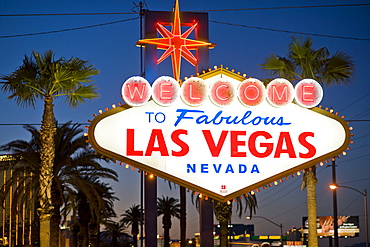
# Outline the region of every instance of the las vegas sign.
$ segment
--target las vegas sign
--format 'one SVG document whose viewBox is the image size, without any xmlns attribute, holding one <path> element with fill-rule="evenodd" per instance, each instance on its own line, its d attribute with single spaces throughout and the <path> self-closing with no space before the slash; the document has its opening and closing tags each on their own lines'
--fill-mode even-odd
<svg viewBox="0 0 370 247">
<path fill-rule="evenodd" d="M 160 77 L 151 84 L 142 77 L 130 77 L 122 86 L 122 96 L 126 104 L 104 112 L 93 119 L 89 128 L 88 136 L 93 147 L 102 154 L 178 184 L 219 201 L 226 201 L 280 180 L 294 173 L 341 154 L 348 147 L 350 133 L 347 125 L 341 117 L 316 107 L 321 101 L 323 94 L 321 86 L 315 81 L 310 79 L 303 80 L 294 87 L 285 79 L 275 79 L 266 87 L 257 79 L 248 79 L 224 69 L 220 68 L 199 76 L 189 78 L 180 85 L 175 79 L 166 76 Z"/>
</svg>

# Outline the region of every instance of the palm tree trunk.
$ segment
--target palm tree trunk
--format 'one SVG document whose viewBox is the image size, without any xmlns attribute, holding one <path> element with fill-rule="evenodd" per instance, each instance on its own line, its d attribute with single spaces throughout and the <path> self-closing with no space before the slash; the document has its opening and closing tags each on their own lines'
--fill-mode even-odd
<svg viewBox="0 0 370 247">
<path fill-rule="evenodd" d="M 134 221 L 132 222 L 131 231 L 131 235 L 132 233 L 134 247 L 137 247 L 137 236 L 139 233 L 139 223 L 138 221 Z"/>
<path fill-rule="evenodd" d="M 221 220 L 223 221 L 219 221 L 220 225 L 220 247 L 227 247 L 228 245 L 228 220 Z"/>
<path fill-rule="evenodd" d="M 133 246 L 136 247 L 138 246 L 138 241 L 139 227 L 139 223 L 138 221 L 134 221 L 133 223 L 132 221 L 132 228 L 131 233 L 133 236 Z"/>
<path fill-rule="evenodd" d="M 186 247 L 186 188 L 181 186 L 180 187 L 180 235 L 181 247 Z"/>
<path fill-rule="evenodd" d="M 216 218 L 219 222 L 220 226 L 220 247 L 227 247 L 228 245 L 228 223 L 230 219 L 232 216 L 232 204 L 228 204 L 227 202 L 219 202 L 214 205 L 214 207 Z"/>
<path fill-rule="evenodd" d="M 51 191 L 52 195 L 51 201 L 53 206 L 53 211 L 51 215 L 50 222 L 51 231 L 50 236 L 50 247 L 58 247 L 59 245 L 59 227 L 61 220 L 60 208 L 62 204 L 61 197 L 60 193 L 58 189 L 56 189 L 56 185 L 54 181 L 52 183 L 52 187 Z"/>
<path fill-rule="evenodd" d="M 39 190 L 40 206 L 39 210 L 40 218 L 40 247 L 51 247 L 51 230 L 50 220 L 53 208 L 51 200 L 51 190 L 53 178 L 53 169 L 55 153 L 55 147 L 54 138 L 56 130 L 54 121 L 53 100 L 51 97 L 46 97 L 44 101 L 44 110 L 42 118 L 42 123 L 40 131 L 41 142 L 40 155 L 41 162 L 40 183 L 40 192 Z"/>
<path fill-rule="evenodd" d="M 79 221 L 80 225 L 80 229 L 81 243 L 81 247 L 88 247 L 89 240 L 89 236 L 88 221 L 85 220 Z"/>
<path fill-rule="evenodd" d="M 90 207 L 86 197 L 82 192 L 77 195 L 80 199 L 80 201 L 78 206 L 78 210 L 80 229 L 81 243 L 81 247 L 87 247 L 89 242 L 89 226 L 91 215 Z"/>
<path fill-rule="evenodd" d="M 133 246 L 136 247 L 138 246 L 138 235 L 133 235 Z"/>
<path fill-rule="evenodd" d="M 99 247 L 99 224 L 96 222 L 92 223 L 90 223 L 89 230 L 90 235 L 90 239 L 91 247 Z"/>
<path fill-rule="evenodd" d="M 317 220 L 316 187 L 317 180 L 316 175 L 314 171 L 314 169 L 308 169 L 305 174 L 307 177 L 307 199 L 308 221 L 308 243 L 309 247 L 318 247 L 317 225 L 316 220 Z"/>
<path fill-rule="evenodd" d="M 70 247 L 77 247 L 78 245 L 78 234 L 80 230 L 79 223 L 75 222 L 73 224 L 72 222 L 71 229 L 72 234 L 71 232 L 71 234 Z"/>
<path fill-rule="evenodd" d="M 165 227 L 164 230 L 164 247 L 170 247 L 170 229 L 167 227 Z"/>
</svg>

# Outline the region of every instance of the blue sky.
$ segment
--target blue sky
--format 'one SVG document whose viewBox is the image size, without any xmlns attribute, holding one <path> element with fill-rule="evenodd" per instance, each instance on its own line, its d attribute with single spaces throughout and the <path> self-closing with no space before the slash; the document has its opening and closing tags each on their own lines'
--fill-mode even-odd
<svg viewBox="0 0 370 247">
<path fill-rule="evenodd" d="M 332 54 L 341 49 L 348 53 L 355 60 L 356 71 L 355 76 L 350 85 L 324 87 L 324 97 L 322 103 L 324 107 L 331 107 L 347 120 L 370 120 L 370 85 L 368 81 L 370 77 L 369 63 L 370 57 L 370 6 L 363 6 L 237 10 L 245 8 L 257 8 L 353 4 L 352 1 L 332 0 L 324 1 L 233 1 L 179 0 L 180 11 L 192 11 L 207 10 L 209 14 L 209 32 L 210 42 L 218 44 L 210 53 L 210 66 L 223 65 L 259 79 L 268 77 L 258 67 L 271 52 L 284 57 L 292 34 L 286 31 L 320 35 L 312 36 L 315 48 L 327 47 Z M 0 74 L 9 74 L 21 65 L 24 54 L 30 55 L 32 50 L 43 52 L 50 49 L 54 51 L 57 58 L 75 56 L 89 61 L 100 70 L 100 75 L 94 78 L 99 90 L 100 98 L 81 106 L 74 110 L 67 107 L 61 98 L 55 102 L 55 112 L 57 120 L 62 123 L 70 120 L 74 122 L 85 123 L 99 110 L 122 101 L 120 91 L 122 84 L 127 78 L 140 73 L 139 48 L 134 45 L 139 38 L 139 20 L 124 21 L 113 24 L 47 34 L 28 35 L 16 37 L 11 36 L 72 29 L 118 21 L 138 17 L 132 10 L 135 6 L 132 1 L 19 1 L 0 1 Z M 301 225 L 302 217 L 306 215 L 305 198 L 306 192 L 300 190 L 301 178 L 294 177 L 278 186 L 261 191 L 257 196 L 259 207 L 257 214 L 284 225 L 284 230 Z M 354 121 L 349 124 L 354 127 L 353 136 L 354 143 L 347 155 L 337 161 L 337 183 L 361 190 L 370 190 L 369 162 L 370 146 L 370 121 Z M 0 145 L 15 139 L 28 139 L 29 135 L 20 125 L 2 125 L 9 124 L 41 123 L 42 102 L 38 102 L 35 109 L 17 107 L 13 101 L 9 101 L 6 94 L 0 94 L 0 109 L 3 113 L 0 122 Z M 119 172 L 121 182 L 113 184 L 120 201 L 115 204 L 118 215 L 133 204 L 139 204 L 139 186 L 139 177 L 137 172 L 126 169 L 115 164 L 108 164 Z M 318 201 L 318 215 L 332 215 L 332 199 L 328 187 L 331 177 L 331 168 L 318 167 L 317 197 Z M 364 232 L 363 201 L 361 195 L 353 191 L 342 189 L 338 193 L 338 213 L 348 215 L 360 215 L 361 226 Z M 255 223 L 255 234 L 279 234 L 279 229 L 268 222 L 258 219 L 251 221 L 234 217 L 232 223 Z M 172 11 L 174 0 L 148 0 L 146 6 L 149 10 Z M 198 231 L 197 216 L 189 196 L 188 236 Z M 2 16 L 12 14 L 56 14 L 79 13 L 118 13 L 130 13 L 131 14 L 36 16 Z M 158 195 L 167 195 L 178 197 L 178 190 L 169 190 L 166 182 L 160 179 Z M 160 71 L 165 75 L 172 75 L 170 64 L 167 60 L 160 65 Z M 182 77 L 194 74 L 193 69 L 183 61 Z M 342 241 L 341 245 L 365 241 L 362 233 L 360 238 Z M 179 226 L 174 222 L 171 234 L 174 238 L 179 236 Z M 215 22 L 227 22 L 235 25 L 223 25 Z M 360 1 L 356 4 L 369 4 L 369 1 Z M 326 244 L 328 240 L 322 240 L 320 244 Z M 251 27 L 271 29 L 276 31 L 255 28 Z M 158 234 L 163 230 L 159 226 Z"/>
</svg>

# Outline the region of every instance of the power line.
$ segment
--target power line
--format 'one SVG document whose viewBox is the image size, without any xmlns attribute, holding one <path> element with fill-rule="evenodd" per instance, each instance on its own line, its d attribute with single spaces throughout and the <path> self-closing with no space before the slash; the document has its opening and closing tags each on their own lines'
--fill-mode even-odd
<svg viewBox="0 0 370 247">
<path fill-rule="evenodd" d="M 352 7 L 365 6 L 369 6 L 370 4 L 340 4 L 338 5 L 322 5 L 302 6 L 298 6 L 278 7 L 270 7 L 250 8 L 246 8 L 232 9 L 228 9 L 208 10 L 202 10 L 192 11 L 195 12 L 208 12 L 227 11 L 233 11 L 260 10 L 274 10 L 289 9 L 308 8 L 319 8 L 338 7 Z"/>
<path fill-rule="evenodd" d="M 342 110 L 346 109 L 356 103 L 365 98 L 369 96 L 370 94 L 365 94 L 364 96 L 360 98 L 355 101 L 352 102 L 352 103 L 341 109 L 338 111 L 344 111 Z"/>
<path fill-rule="evenodd" d="M 76 16 L 83 15 L 81 16 L 94 15 L 117 15 L 134 14 L 138 14 L 134 12 L 118 12 L 116 13 L 45 13 L 27 14 L 0 14 L 0 17 L 29 17 L 48 16 Z"/>
<path fill-rule="evenodd" d="M 300 6 L 294 6 L 272 7 L 265 7 L 249 8 L 227 9 L 220 9 L 198 10 L 191 10 L 191 12 L 215 12 L 238 11 L 244 11 L 267 10 L 271 10 L 292 9 L 319 8 L 342 7 L 350 7 L 369 6 L 370 4 L 337 4 L 335 5 L 322 5 Z M 132 14 L 136 14 L 138 13 L 128 12 L 114 12 L 98 13 L 94 12 L 96 13 L 46 13 L 24 14 L 0 14 L 0 17 L 17 17 L 52 16 L 75 16 L 100 15 L 121 15 Z"/>
<path fill-rule="evenodd" d="M 79 30 L 84 29 L 91 28 L 108 25 L 125 22 L 138 19 L 140 17 L 134 17 L 136 18 L 124 19 L 126 20 L 121 20 L 105 23 L 97 24 L 88 26 L 72 28 L 59 30 L 50 31 L 34 33 L 22 34 L 14 35 L 10 35 L 0 36 L 0 38 L 9 38 L 20 37 L 29 36 L 46 34 L 57 33 L 62 32 Z"/>
<path fill-rule="evenodd" d="M 257 29 L 262 30 L 273 31 L 278 32 L 291 33 L 305 35 L 317 36 L 324 37 L 341 39 L 345 39 L 361 41 L 370 41 L 370 39 L 358 38 L 352 37 L 348 37 L 329 35 L 317 34 L 300 32 L 284 30 L 268 28 L 251 26 L 240 24 L 234 24 L 225 22 L 215 21 L 210 20 L 209 22 L 234 26 Z M 139 17 L 134 17 L 136 18 L 133 18 L 122 20 L 105 23 L 97 24 L 88 26 L 72 28 L 59 30 L 50 31 L 24 34 L 12 35 L 10 35 L 0 36 L 0 38 L 9 38 L 20 37 L 38 35 L 55 33 L 85 29 L 114 24 L 129 21 L 139 19 Z"/>
<path fill-rule="evenodd" d="M 301 32 L 295 31 L 291 31 L 278 29 L 259 27 L 251 26 L 240 24 L 236 24 L 225 22 L 218 21 L 214 21 L 210 20 L 209 22 L 213 22 L 214 23 L 227 25 L 240 27 L 256 29 L 263 30 L 278 32 L 290 33 L 295 34 L 307 35 L 312 36 L 326 37 L 331 38 L 344 39 L 362 41 L 370 41 L 370 39 L 361 38 L 349 37 L 341 36 L 329 35 L 310 33 Z"/>
<path fill-rule="evenodd" d="M 40 126 L 43 124 L 39 123 L 0 123 L 0 126 L 17 126 L 34 125 Z M 90 123 L 81 123 L 77 122 L 75 123 L 68 123 L 69 126 L 70 125 L 78 124 L 81 125 L 90 125 Z M 66 123 L 58 123 L 58 125 L 63 125 L 68 124 Z"/>
</svg>

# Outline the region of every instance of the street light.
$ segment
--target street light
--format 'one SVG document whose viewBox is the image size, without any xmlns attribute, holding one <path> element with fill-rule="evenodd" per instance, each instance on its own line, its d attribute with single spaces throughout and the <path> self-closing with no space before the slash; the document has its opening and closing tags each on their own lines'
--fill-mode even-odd
<svg viewBox="0 0 370 247">
<path fill-rule="evenodd" d="M 252 216 L 255 218 L 260 218 L 264 219 L 269 222 L 279 227 L 280 229 L 280 234 L 281 246 L 283 246 L 283 226 L 282 224 L 278 224 L 274 222 L 269 219 L 262 216 Z M 247 215 L 246 219 L 250 220 L 253 218 L 248 216 Z"/>
<path fill-rule="evenodd" d="M 365 246 L 368 247 L 369 247 L 369 243 L 368 228 L 368 220 L 367 203 L 367 191 L 368 190 L 364 189 L 364 192 L 362 192 L 354 188 L 345 186 L 341 186 L 334 184 L 332 184 L 328 187 L 333 190 L 337 189 L 338 187 L 350 189 L 355 191 L 359 193 L 364 196 L 364 204 L 365 222 L 366 238 L 366 242 Z"/>
</svg>

